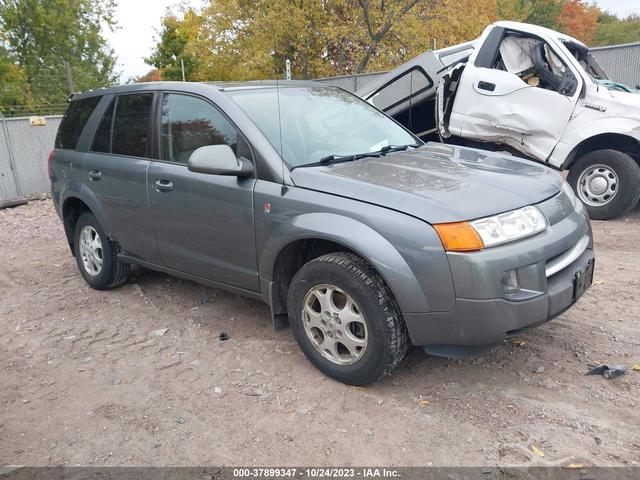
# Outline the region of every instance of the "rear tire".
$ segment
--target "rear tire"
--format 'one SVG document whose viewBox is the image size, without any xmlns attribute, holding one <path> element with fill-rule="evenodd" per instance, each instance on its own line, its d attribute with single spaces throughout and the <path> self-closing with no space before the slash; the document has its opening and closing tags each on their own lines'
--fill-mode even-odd
<svg viewBox="0 0 640 480">
<path fill-rule="evenodd" d="M 631 156 L 615 150 L 605 149 L 588 153 L 578 159 L 571 165 L 569 174 L 567 179 L 577 196 L 583 203 L 592 219 L 604 220 L 616 218 L 627 213 L 637 205 L 640 198 L 640 166 Z"/>
<path fill-rule="evenodd" d="M 304 354 L 318 369 L 331 378 L 350 385 L 365 385 L 373 382 L 392 371 L 405 356 L 409 344 L 407 330 L 398 306 L 390 290 L 382 278 L 366 261 L 354 254 L 341 252 L 327 254 L 308 262 L 297 272 L 292 280 L 287 299 L 288 314 L 293 333 Z"/>
<path fill-rule="evenodd" d="M 94 289 L 103 290 L 119 287 L 125 283 L 129 274 L 130 266 L 117 258 L 118 248 L 116 243 L 110 240 L 101 227 L 94 215 L 90 212 L 83 212 L 76 223 L 74 234 L 74 253 L 79 270 L 85 281 Z"/>
</svg>

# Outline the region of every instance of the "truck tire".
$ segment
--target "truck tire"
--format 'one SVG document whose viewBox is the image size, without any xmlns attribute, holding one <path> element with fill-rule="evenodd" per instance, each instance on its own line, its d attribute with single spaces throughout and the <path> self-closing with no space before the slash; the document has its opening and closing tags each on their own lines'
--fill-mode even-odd
<svg viewBox="0 0 640 480">
<path fill-rule="evenodd" d="M 287 303 L 289 320 L 294 335 L 304 354 L 321 372 L 334 379 L 350 385 L 367 385 L 392 371 L 405 356 L 408 346 L 408 333 L 398 306 L 390 290 L 380 275 L 364 260 L 355 254 L 338 252 L 324 255 L 305 264 L 293 277 L 288 293 Z"/>
<path fill-rule="evenodd" d="M 108 238 L 95 217 L 91 212 L 83 212 L 76 223 L 74 234 L 74 253 L 79 270 L 85 281 L 94 289 L 104 290 L 118 287 L 125 283 L 129 273 L 130 266 L 117 259 L 118 246 Z"/>
<path fill-rule="evenodd" d="M 576 194 L 586 207 L 590 218 L 601 220 L 612 219 L 627 213 L 638 204 L 640 197 L 640 166 L 631 156 L 619 151 L 608 149 L 589 152 L 578 159 L 571 165 L 568 177 L 568 181 Z"/>
</svg>

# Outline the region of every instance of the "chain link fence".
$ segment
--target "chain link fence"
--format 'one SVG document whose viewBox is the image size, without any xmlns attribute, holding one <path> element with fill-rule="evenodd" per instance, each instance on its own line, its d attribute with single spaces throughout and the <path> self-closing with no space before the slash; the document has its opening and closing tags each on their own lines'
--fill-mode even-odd
<svg viewBox="0 0 640 480">
<path fill-rule="evenodd" d="M 49 191 L 49 185 L 47 166 L 47 158 L 53 148 L 55 136 L 62 117 L 61 115 L 50 115 L 42 117 L 31 117 L 19 116 L 7 118 L 0 113 L 0 201 L 23 197 Z"/>
</svg>

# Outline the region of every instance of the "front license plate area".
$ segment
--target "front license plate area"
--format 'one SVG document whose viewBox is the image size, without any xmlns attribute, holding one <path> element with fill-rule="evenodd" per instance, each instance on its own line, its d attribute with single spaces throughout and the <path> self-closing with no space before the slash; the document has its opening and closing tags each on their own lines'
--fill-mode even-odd
<svg viewBox="0 0 640 480">
<path fill-rule="evenodd" d="M 576 273 L 574 280 L 574 285 L 573 298 L 574 302 L 578 300 L 588 288 L 592 285 L 593 279 L 595 261 L 592 259 L 584 270 Z"/>
</svg>

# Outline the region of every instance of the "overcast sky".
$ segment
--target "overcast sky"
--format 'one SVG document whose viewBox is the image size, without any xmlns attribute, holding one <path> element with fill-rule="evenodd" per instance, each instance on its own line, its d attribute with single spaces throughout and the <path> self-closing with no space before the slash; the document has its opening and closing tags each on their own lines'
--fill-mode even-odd
<svg viewBox="0 0 640 480">
<path fill-rule="evenodd" d="M 120 28 L 114 32 L 105 32 L 107 38 L 117 57 L 118 70 L 121 71 L 121 81 L 125 81 L 131 77 L 141 76 L 152 68 L 144 63 L 143 58 L 150 54 L 155 43 L 153 38 L 158 36 L 155 30 L 159 28 L 161 19 L 167 7 L 174 7 L 178 4 L 178 0 L 120 0 L 116 13 L 116 17 Z M 625 16 L 631 13 L 640 13 L 640 0 L 596 0 L 599 6 L 620 16 Z M 185 3 L 200 7 L 205 0 L 186 0 Z"/>
<path fill-rule="evenodd" d="M 130 78 L 139 76 L 149 71 L 151 67 L 145 64 L 143 58 L 149 56 L 155 44 L 154 37 L 157 37 L 157 30 L 167 7 L 176 7 L 178 3 L 176 0 L 119 0 L 116 12 L 116 17 L 119 27 L 115 32 L 105 31 L 105 35 L 110 45 L 114 50 L 117 57 L 117 70 L 121 72 L 121 81 L 124 82 Z M 201 2 L 189 2 L 199 6 Z"/>
</svg>

